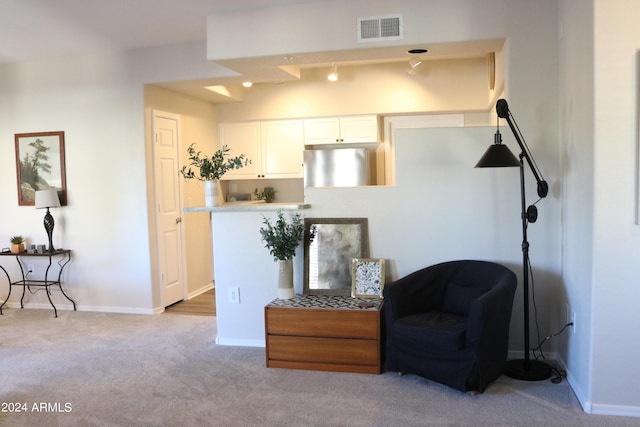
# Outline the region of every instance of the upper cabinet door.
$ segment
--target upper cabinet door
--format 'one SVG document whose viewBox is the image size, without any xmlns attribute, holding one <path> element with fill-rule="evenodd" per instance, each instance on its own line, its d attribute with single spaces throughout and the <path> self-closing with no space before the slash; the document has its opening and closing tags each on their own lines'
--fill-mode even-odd
<svg viewBox="0 0 640 427">
<path fill-rule="evenodd" d="M 223 179 L 257 179 L 261 173 L 261 149 L 260 140 L 261 136 L 260 131 L 260 122 L 243 122 L 239 123 L 223 123 L 219 124 L 219 146 L 227 145 L 230 149 L 229 155 L 232 157 L 243 154 L 252 162 L 243 168 L 229 171 L 223 176 Z"/>
<path fill-rule="evenodd" d="M 284 120 L 280 121 L 266 121 L 262 122 L 262 175 L 266 178 L 299 178 L 303 177 L 303 169 L 304 129 L 302 120 Z"/>
<path fill-rule="evenodd" d="M 328 117 L 324 118 L 308 119 L 304 121 L 305 145 L 311 145 L 335 144 L 348 143 L 370 143 L 379 142 L 379 123 L 377 115 L 363 115 L 360 116 Z"/>
<path fill-rule="evenodd" d="M 329 117 L 325 118 L 309 119 L 304 120 L 304 136 L 306 145 L 310 145 L 333 144 L 340 143 L 340 119 L 337 117 Z"/>
<path fill-rule="evenodd" d="M 252 163 L 238 170 L 230 170 L 223 176 L 223 180 L 274 178 L 303 178 L 304 129 L 302 120 L 274 120 L 272 121 L 265 121 L 230 123 L 219 123 L 219 146 L 227 145 L 230 149 L 229 155 L 233 156 L 244 154 Z"/>
<path fill-rule="evenodd" d="M 374 115 L 368 115 L 366 116 L 359 116 L 341 117 L 340 120 L 341 142 L 346 143 L 370 143 L 379 141 L 379 126 L 378 117 Z"/>
</svg>

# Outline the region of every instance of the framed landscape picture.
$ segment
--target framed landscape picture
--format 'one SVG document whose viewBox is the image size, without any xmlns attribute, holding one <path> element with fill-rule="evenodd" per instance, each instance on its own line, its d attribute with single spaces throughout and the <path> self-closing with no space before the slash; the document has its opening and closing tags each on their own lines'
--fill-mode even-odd
<svg viewBox="0 0 640 427">
<path fill-rule="evenodd" d="M 52 188 L 57 190 L 61 206 L 67 205 L 64 145 L 64 132 L 60 131 L 53 132 L 29 133 L 15 134 L 16 165 L 18 200 L 20 206 L 33 206 L 35 201 L 35 191 Z"/>
</svg>

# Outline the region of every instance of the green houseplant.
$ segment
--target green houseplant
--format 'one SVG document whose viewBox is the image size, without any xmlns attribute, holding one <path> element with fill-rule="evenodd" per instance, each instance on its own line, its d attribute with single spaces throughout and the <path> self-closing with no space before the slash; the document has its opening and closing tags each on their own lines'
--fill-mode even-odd
<svg viewBox="0 0 640 427">
<path fill-rule="evenodd" d="M 263 216 L 263 226 L 260 230 L 261 237 L 266 247 L 279 265 L 279 279 L 278 286 L 279 298 L 284 299 L 289 299 L 294 297 L 293 280 L 293 266 L 292 259 L 295 255 L 296 249 L 302 240 L 304 233 L 304 225 L 301 215 L 297 213 L 291 216 L 290 222 L 287 222 L 281 210 L 277 215 L 277 219 L 274 224 L 267 218 Z"/>
<path fill-rule="evenodd" d="M 206 206 L 217 206 L 217 182 L 230 170 L 239 169 L 251 163 L 251 160 L 247 159 L 245 154 L 241 154 L 232 158 L 229 154 L 230 149 L 226 144 L 209 156 L 196 149 L 196 143 L 193 143 L 187 148 L 188 158 L 191 164 L 183 166 L 179 172 L 186 180 L 195 179 L 205 182 L 205 192 Z"/>
<path fill-rule="evenodd" d="M 254 191 L 254 195 L 260 200 L 264 200 L 267 203 L 272 203 L 275 198 L 276 191 L 273 187 L 267 186 L 260 191 L 257 187 Z"/>
<path fill-rule="evenodd" d="M 24 252 L 24 243 L 25 239 L 21 236 L 17 235 L 19 236 L 14 236 L 10 238 L 11 246 L 11 252 L 14 253 L 19 253 Z"/>
</svg>

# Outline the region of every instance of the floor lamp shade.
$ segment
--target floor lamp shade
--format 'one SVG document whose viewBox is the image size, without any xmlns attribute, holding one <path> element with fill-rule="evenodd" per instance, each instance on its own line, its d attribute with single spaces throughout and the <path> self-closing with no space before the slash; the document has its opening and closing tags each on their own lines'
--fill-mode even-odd
<svg viewBox="0 0 640 427">
<path fill-rule="evenodd" d="M 48 189 L 44 190 L 40 190 L 35 192 L 35 205 L 36 209 L 42 209 L 46 207 L 47 211 L 44 218 L 44 226 L 48 236 L 49 244 L 48 251 L 53 253 L 54 249 L 52 241 L 52 235 L 55 223 L 53 217 L 50 213 L 49 208 L 56 207 L 60 207 L 60 203 L 57 191 L 54 189 Z"/>
<path fill-rule="evenodd" d="M 507 146 L 499 143 L 495 143 L 488 148 L 475 166 L 477 168 L 500 167 L 519 167 L 520 163 L 515 156 Z"/>
</svg>

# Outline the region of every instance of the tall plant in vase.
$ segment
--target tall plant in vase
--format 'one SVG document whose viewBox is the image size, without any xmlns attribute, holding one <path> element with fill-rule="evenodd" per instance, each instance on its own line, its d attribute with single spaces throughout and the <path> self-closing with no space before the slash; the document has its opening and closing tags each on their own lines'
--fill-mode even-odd
<svg viewBox="0 0 640 427">
<path fill-rule="evenodd" d="M 270 220 L 263 216 L 263 227 L 259 230 L 266 247 L 279 265 L 279 270 L 278 293 L 280 299 L 292 299 L 295 295 L 293 284 L 293 264 L 292 260 L 295 255 L 296 249 L 303 239 L 304 231 L 304 225 L 301 215 L 297 213 L 291 216 L 290 222 L 287 222 L 281 210 L 277 215 L 277 220 L 272 224 Z"/>
<path fill-rule="evenodd" d="M 229 156 L 230 147 L 224 145 L 211 156 L 203 155 L 201 151 L 196 150 L 196 143 L 193 143 L 187 148 L 188 158 L 191 164 L 183 166 L 180 172 L 186 180 L 195 179 L 205 182 L 205 201 L 207 207 L 218 206 L 218 181 L 230 170 L 239 169 L 251 163 L 244 153 L 234 157 Z"/>
</svg>

